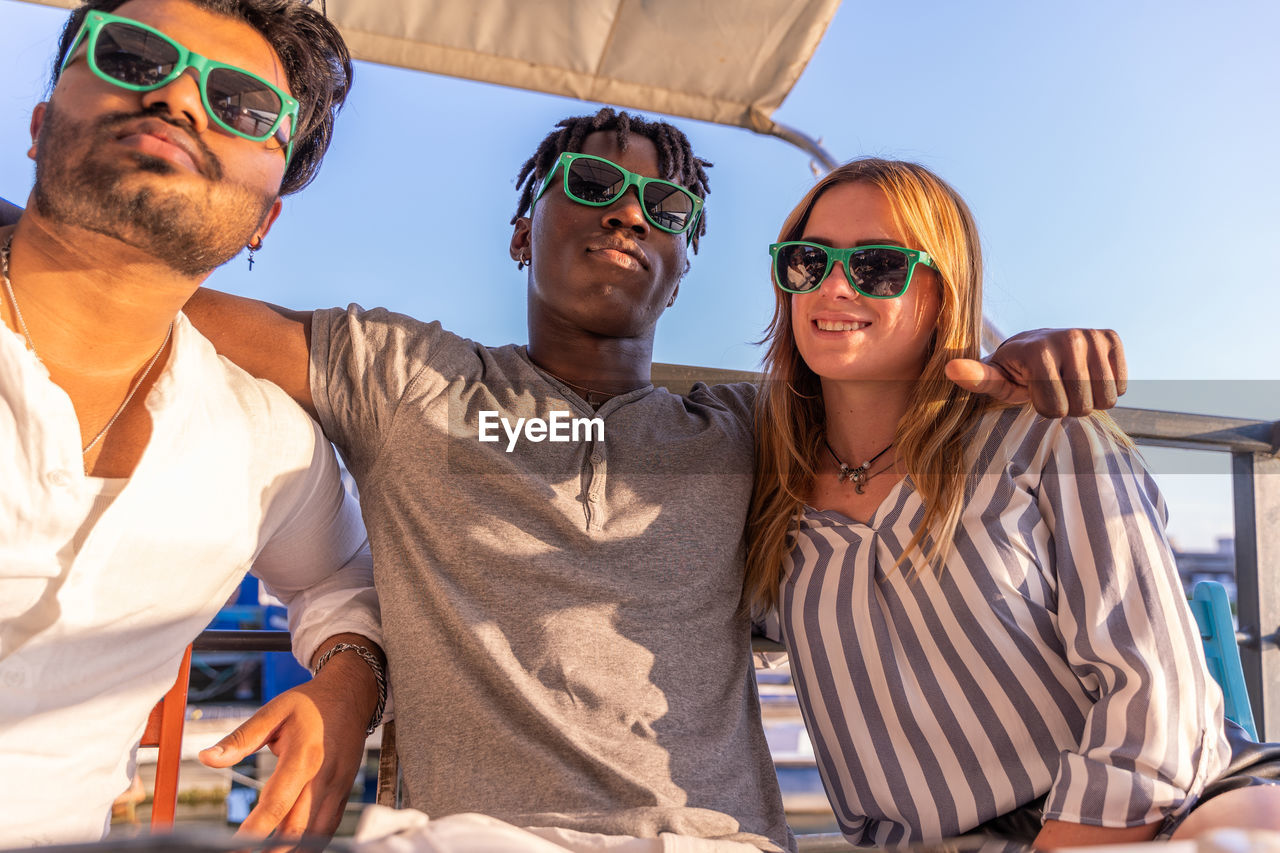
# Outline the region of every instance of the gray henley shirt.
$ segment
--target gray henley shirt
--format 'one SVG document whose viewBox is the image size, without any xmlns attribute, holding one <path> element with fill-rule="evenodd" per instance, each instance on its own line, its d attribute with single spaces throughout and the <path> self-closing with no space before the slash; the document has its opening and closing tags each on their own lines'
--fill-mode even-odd
<svg viewBox="0 0 1280 853">
<path fill-rule="evenodd" d="M 312 328 L 310 385 L 321 422 L 356 479 L 373 548 L 408 804 L 433 816 L 479 811 L 521 826 L 557 826 L 598 833 L 650 837 L 662 832 L 744 841 L 768 850 L 794 849 L 761 723 L 750 658 L 749 623 L 738 611 L 743 575 L 743 527 L 751 491 L 753 386 L 698 386 L 685 398 L 651 386 L 609 400 L 595 411 L 565 385 L 533 365 L 523 347 L 488 348 L 402 315 L 354 306 L 315 312 Z M 546 433 L 526 421 L 512 440 L 519 419 L 542 418 Z"/>
</svg>

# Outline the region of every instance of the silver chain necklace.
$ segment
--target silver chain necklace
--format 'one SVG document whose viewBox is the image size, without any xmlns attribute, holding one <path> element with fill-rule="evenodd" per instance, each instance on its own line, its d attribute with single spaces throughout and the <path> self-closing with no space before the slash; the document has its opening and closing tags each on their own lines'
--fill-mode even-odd
<svg viewBox="0 0 1280 853">
<path fill-rule="evenodd" d="M 149 374 L 167 345 L 173 333 L 174 324 L 171 320 L 165 337 L 160 346 L 151 358 L 140 376 L 135 380 L 123 401 L 107 423 L 82 450 L 82 455 L 86 454 L 102 440 L 128 406 L 138 389 Z M 15 317 L 28 347 L 37 360 L 43 363 L 31 337 L 15 296 L 9 274 L 10 251 L 13 238 L 11 233 L 0 249 L 0 273 L 7 295 L 14 310 Z"/>
</svg>

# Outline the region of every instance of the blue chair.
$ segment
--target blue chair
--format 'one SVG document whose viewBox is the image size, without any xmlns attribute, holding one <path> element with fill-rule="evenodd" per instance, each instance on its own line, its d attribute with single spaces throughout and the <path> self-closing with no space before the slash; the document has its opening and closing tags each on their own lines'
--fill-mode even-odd
<svg viewBox="0 0 1280 853">
<path fill-rule="evenodd" d="M 1190 605 L 1201 634 L 1206 659 L 1210 673 L 1222 688 L 1225 702 L 1225 717 L 1245 729 L 1253 740 L 1257 741 L 1257 732 L 1245 683 L 1229 602 L 1224 585 L 1211 581 L 1202 581 L 1196 585 Z"/>
</svg>

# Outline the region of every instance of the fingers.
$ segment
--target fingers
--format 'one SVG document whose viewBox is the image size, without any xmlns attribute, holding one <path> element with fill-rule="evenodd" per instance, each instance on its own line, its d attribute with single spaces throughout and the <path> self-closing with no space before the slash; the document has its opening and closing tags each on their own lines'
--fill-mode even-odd
<svg viewBox="0 0 1280 853">
<path fill-rule="evenodd" d="M 1089 388 L 1091 399 L 1085 403 L 1093 409 L 1105 410 L 1115 406 L 1118 396 L 1114 371 L 1114 366 L 1109 353 L 1100 351 L 1096 346 L 1088 352 Z"/>
<path fill-rule="evenodd" d="M 200 752 L 198 757 L 206 766 L 218 768 L 230 767 L 262 748 L 274 733 L 280 722 L 269 703 L 229 734 L 212 746 Z"/>
<path fill-rule="evenodd" d="M 283 843 L 271 850 L 293 849 L 290 843 L 304 836 L 312 838 L 331 838 L 339 828 L 351 790 L 350 781 L 344 786 L 328 777 L 324 771 L 314 774 L 304 771 L 301 786 L 295 784 L 299 779 L 292 769 L 278 767 L 264 787 L 258 803 L 237 831 L 238 836 L 262 838 L 272 835 Z"/>
<path fill-rule="evenodd" d="M 1046 416 L 1059 416 L 1065 414 L 1075 417 L 1084 416 L 1096 410 L 1110 409 L 1115 406 L 1127 383 L 1127 367 L 1120 338 L 1113 330 L 1074 329 L 1063 332 L 1066 351 L 1056 359 L 1046 350 L 1042 380 L 1052 385 L 1055 380 L 1061 383 L 1067 406 L 1056 415 L 1052 415 L 1037 405 L 1036 409 Z M 1033 387 L 1032 398 L 1035 404 L 1036 394 Z M 1051 395 L 1046 395 L 1046 403 Z"/>
<path fill-rule="evenodd" d="M 952 359 L 945 367 L 947 377 L 958 386 L 971 392 L 986 395 L 1005 403 L 1015 403 L 1027 401 L 1026 389 L 1014 382 L 998 366 L 971 359 Z"/>
<path fill-rule="evenodd" d="M 328 793 L 313 811 L 309 826 L 309 832 L 317 836 L 332 837 L 337 831 L 345 812 L 346 805 L 350 795 L 350 785 L 345 791 L 333 790 Z"/>
<path fill-rule="evenodd" d="M 948 364 L 948 376 L 964 387 L 1009 403 L 1029 401 L 1040 414 L 1045 417 L 1084 416 L 1095 410 L 1112 408 L 1127 388 L 1127 367 L 1120 338 L 1113 330 L 1069 329 L 1065 330 L 1041 330 L 1015 336 L 992 355 L 990 367 L 998 366 L 1010 384 L 1019 390 L 1001 390 L 989 374 L 985 383 L 970 384 L 968 380 L 976 376 L 977 370 L 966 363 L 956 368 L 956 376 Z"/>
<path fill-rule="evenodd" d="M 1114 330 L 1103 330 L 1101 334 L 1106 335 L 1110 343 L 1109 361 L 1115 384 L 1116 395 L 1120 396 L 1125 394 L 1127 390 L 1127 363 L 1125 358 L 1123 344 L 1119 335 Z"/>
<path fill-rule="evenodd" d="M 305 790 L 322 764 L 322 750 L 300 745 L 294 749 L 282 750 L 276 768 L 264 785 L 257 804 L 241 825 L 240 832 L 251 836 L 264 837 L 279 829 L 286 830 L 296 826 L 295 835 L 300 835 L 305 829 L 310 816 L 310 801 L 308 793 L 304 806 L 301 802 Z M 296 820 L 287 822 L 293 816 Z"/>
<path fill-rule="evenodd" d="M 1081 416 L 1092 410 L 1085 408 L 1085 395 L 1081 387 L 1086 384 L 1077 379 L 1064 379 L 1063 362 L 1047 349 L 1034 353 L 1034 359 L 1028 366 L 1026 383 L 1029 402 L 1041 416 L 1049 418 L 1060 418 L 1067 415 Z M 1083 355 L 1083 350 L 1071 350 L 1072 355 Z M 1079 376 L 1078 372 L 1073 371 L 1070 375 Z"/>
<path fill-rule="evenodd" d="M 307 833 L 311 824 L 312 806 L 312 793 L 315 788 L 311 785 L 304 785 L 292 807 L 279 823 L 276 833 L 276 838 L 285 842 L 297 840 Z M 272 849 L 276 851 L 284 851 L 293 849 L 292 845 L 286 843 Z"/>
</svg>

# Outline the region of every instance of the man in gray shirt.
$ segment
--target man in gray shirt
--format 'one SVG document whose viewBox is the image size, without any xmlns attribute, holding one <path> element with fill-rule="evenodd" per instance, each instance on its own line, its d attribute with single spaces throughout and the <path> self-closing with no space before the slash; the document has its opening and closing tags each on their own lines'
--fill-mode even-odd
<svg viewBox="0 0 1280 853">
<path fill-rule="evenodd" d="M 529 345 L 490 348 L 382 308 L 292 312 L 218 293 L 197 294 L 186 311 L 223 352 L 255 375 L 270 378 L 316 415 L 357 479 L 374 553 L 408 804 L 436 818 L 461 812 L 482 812 L 575 849 L 602 849 L 620 836 L 657 840 L 651 849 L 785 849 L 793 847 L 761 725 L 750 660 L 749 625 L 739 606 L 743 566 L 742 532 L 751 490 L 753 385 L 701 387 L 681 397 L 649 384 L 656 320 L 671 303 L 705 226 L 697 213 L 707 189 L 703 166 L 678 128 L 608 111 L 567 121 L 545 140 L 520 175 L 523 192 L 511 243 L 512 260 L 529 265 Z M 1063 333 L 1028 337 L 1004 347 L 996 361 L 1017 376 L 1068 340 Z M 1063 369 L 1080 376 L 1089 357 L 1109 358 L 1095 347 Z M 1011 394 L 1015 383 L 999 378 L 990 389 Z"/>
</svg>

